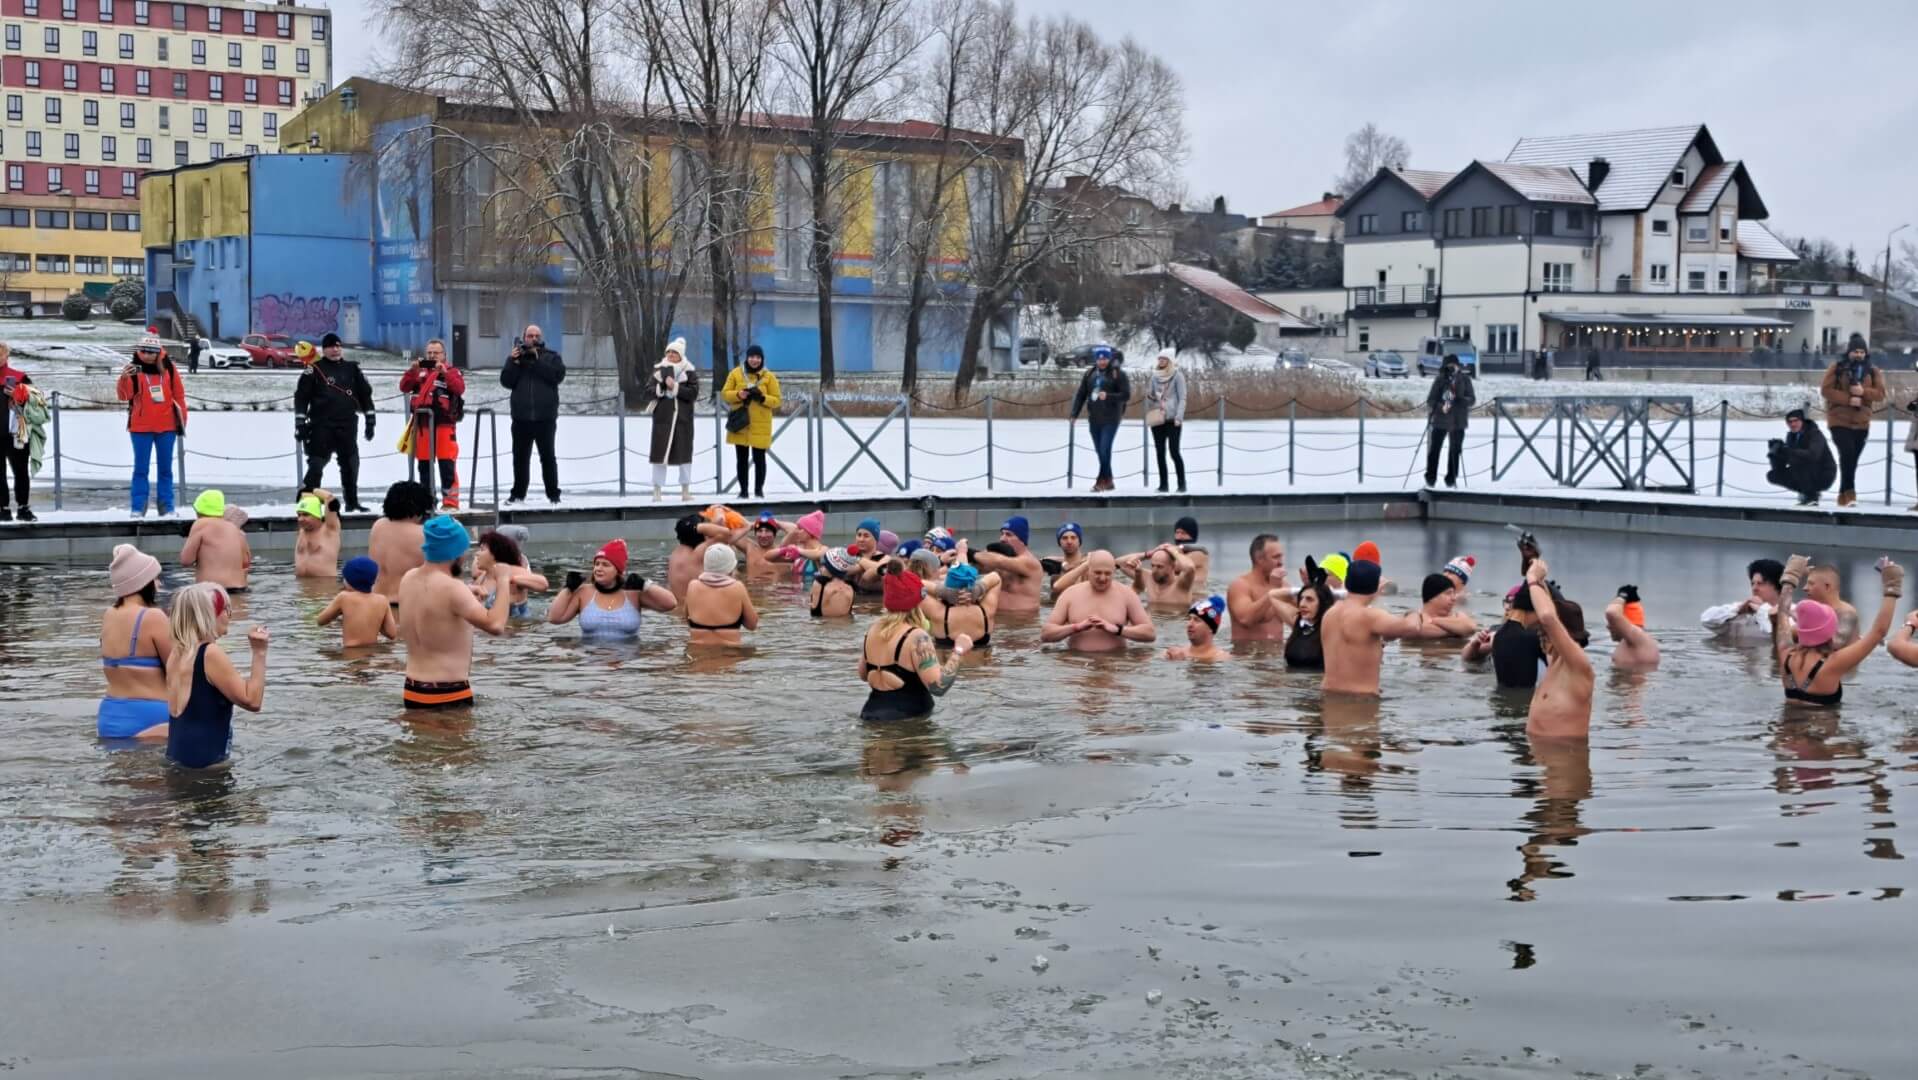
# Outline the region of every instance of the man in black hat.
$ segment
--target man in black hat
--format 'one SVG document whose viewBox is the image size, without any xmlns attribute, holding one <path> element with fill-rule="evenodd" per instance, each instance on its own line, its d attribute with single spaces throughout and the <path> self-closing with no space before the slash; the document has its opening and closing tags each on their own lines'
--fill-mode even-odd
<svg viewBox="0 0 1918 1080">
<path fill-rule="evenodd" d="M 357 363 L 343 358 L 340 337 L 330 332 L 321 339 L 321 353 L 300 376 L 295 392 L 295 435 L 307 454 L 307 465 L 302 484 L 305 491 L 320 488 L 328 458 L 338 456 L 341 492 L 347 512 L 367 512 L 356 496 L 360 454 L 355 440 L 356 419 L 364 413 L 364 439 L 372 440 L 376 421 L 371 387 Z"/>
<path fill-rule="evenodd" d="M 1799 495 L 1798 506 L 1818 505 L 1821 494 L 1831 487 L 1837 476 L 1837 465 L 1824 435 L 1815 421 L 1810 420 L 1804 409 L 1794 409 L 1786 415 L 1787 438 L 1770 440 L 1768 452 L 1771 468 L 1766 477 L 1768 483 L 1795 491 Z"/>
</svg>

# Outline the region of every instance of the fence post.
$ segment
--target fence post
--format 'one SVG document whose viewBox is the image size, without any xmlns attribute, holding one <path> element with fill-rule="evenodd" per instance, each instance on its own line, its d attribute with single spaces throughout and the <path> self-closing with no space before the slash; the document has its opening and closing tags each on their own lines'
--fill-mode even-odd
<svg viewBox="0 0 1918 1080">
<path fill-rule="evenodd" d="M 903 482 L 902 491 L 909 490 L 911 485 L 911 444 L 910 429 L 912 409 L 912 394 L 904 394 L 901 399 L 904 408 L 903 417 L 904 450 L 903 459 Z"/>
<path fill-rule="evenodd" d="M 294 441 L 295 484 L 294 489 L 297 494 L 304 486 L 304 445 L 297 437 Z"/>
<path fill-rule="evenodd" d="M 1297 400 L 1295 396 L 1288 403 L 1287 475 L 1289 485 L 1295 484 L 1295 473 L 1296 411 Z"/>
<path fill-rule="evenodd" d="M 615 390 L 617 437 L 618 477 L 618 491 L 623 498 L 627 493 L 626 413 L 623 389 L 616 385 Z"/>
<path fill-rule="evenodd" d="M 989 391 L 985 399 L 986 441 L 986 472 L 987 486 L 989 491 L 993 490 L 994 482 L 993 472 L 994 468 L 993 445 L 994 417 L 994 407 L 995 397 L 993 393 Z"/>
<path fill-rule="evenodd" d="M 1500 461 L 1498 451 L 1500 423 L 1503 410 L 1495 397 L 1493 404 L 1492 420 L 1494 425 L 1491 442 L 1492 455 L 1493 459 L 1490 478 L 1495 483 L 1499 478 L 1499 465 Z M 1427 424 L 1429 432 L 1429 418 Z M 1417 449 L 1414 453 L 1416 459 Z"/>
<path fill-rule="evenodd" d="M 1224 480 L 1224 473 L 1223 464 L 1225 448 L 1224 438 L 1225 432 L 1225 414 L 1226 406 L 1225 397 L 1222 392 L 1217 401 L 1217 438 L 1216 442 L 1217 458 L 1217 472 L 1216 483 L 1219 488 L 1223 490 Z"/>
<path fill-rule="evenodd" d="M 1686 482 L 1690 494 L 1697 491 L 1696 473 L 1696 422 L 1695 406 L 1689 399 L 1686 408 L 1688 463 Z"/>
<path fill-rule="evenodd" d="M 1150 442 L 1151 438 L 1149 425 L 1146 421 L 1146 416 L 1149 410 L 1143 397 L 1139 400 L 1141 405 L 1142 457 L 1142 486 L 1150 490 L 1153 461 Z"/>
<path fill-rule="evenodd" d="M 174 491 L 168 494 L 177 502 L 180 492 L 188 486 L 186 466 L 186 436 L 182 432 L 176 442 L 176 471 L 177 475 L 174 486 Z"/>
<path fill-rule="evenodd" d="M 1721 402 L 1721 419 L 1718 444 L 1717 476 L 1715 496 L 1723 497 L 1727 427 L 1729 404 L 1728 399 Z"/>
<path fill-rule="evenodd" d="M 429 495 L 437 507 L 441 497 L 438 480 L 437 466 L 436 419 L 429 410 L 419 410 L 414 413 L 414 440 L 413 453 L 406 456 L 405 467 L 409 473 L 417 471 L 414 466 L 420 449 L 418 445 L 419 435 L 417 420 L 422 415 L 426 415 L 428 439 L 427 447 L 428 459 L 431 463 L 427 469 Z"/>
<path fill-rule="evenodd" d="M 1072 489 L 1074 482 L 1076 442 L 1076 421 L 1068 419 L 1067 465 L 1066 484 L 1068 490 Z"/>
<path fill-rule="evenodd" d="M 1357 458 L 1357 478 L 1359 483 L 1363 483 L 1365 478 L 1364 468 L 1365 464 L 1365 435 L 1366 399 L 1362 397 L 1358 401 L 1358 435 Z"/>
<path fill-rule="evenodd" d="M 1887 403 L 1885 429 L 1887 454 L 1885 471 L 1886 487 L 1884 502 L 1886 506 L 1890 506 L 1892 502 L 1895 452 L 1893 438 L 1893 430 L 1895 426 L 1894 415 Z"/>
<path fill-rule="evenodd" d="M 492 488 L 495 511 L 495 526 L 502 520 L 502 505 L 499 496 L 499 472 L 497 428 L 497 413 L 489 409 Z M 475 475 L 477 472 L 477 450 L 478 438 L 476 430 L 475 441 L 475 450 L 476 454 Z"/>
<path fill-rule="evenodd" d="M 1564 420 L 1566 405 L 1562 402 L 1554 402 L 1553 415 L 1555 424 L 1554 447 L 1554 479 L 1562 486 L 1567 486 L 1565 473 Z"/>
<path fill-rule="evenodd" d="M 713 420 L 715 459 L 715 493 L 722 494 L 726 491 L 723 479 L 723 424 L 718 406 L 714 407 Z"/>
<path fill-rule="evenodd" d="M 61 393 L 56 390 L 51 393 L 51 414 L 54 466 L 54 507 L 56 511 L 63 509 L 63 483 L 61 439 Z"/>
</svg>

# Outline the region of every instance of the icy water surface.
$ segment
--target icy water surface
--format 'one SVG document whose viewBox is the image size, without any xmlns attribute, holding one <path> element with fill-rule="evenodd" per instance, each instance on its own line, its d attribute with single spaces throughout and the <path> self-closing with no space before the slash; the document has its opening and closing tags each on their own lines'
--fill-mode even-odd
<svg viewBox="0 0 1918 1080">
<path fill-rule="evenodd" d="M 1744 561 L 1764 553 L 1743 546 L 1592 533 L 1542 536 L 1555 576 L 1594 614 L 1620 582 L 1639 583 L 1667 661 L 1651 676 L 1612 675 L 1598 644 L 1600 700 L 1589 749 L 1531 746 L 1523 709 L 1441 647 L 1388 648 L 1382 702 L 1325 706 L 1314 679 L 1263 655 L 1204 669 L 1133 655 L 1089 660 L 1038 647 L 1036 623 L 1008 617 L 929 724 L 881 731 L 859 725 L 858 626 L 810 621 L 790 586 L 760 591 L 765 620 L 750 649 L 688 656 L 682 623 L 649 613 L 641 645 L 583 645 L 571 629 L 526 625 L 477 647 L 478 708 L 467 723 L 411 722 L 400 712 L 398 651 L 346 655 L 309 621 L 332 591 L 263 564 L 237 624 L 263 617 L 274 629 L 266 712 L 237 721 L 235 767 L 220 779 L 179 780 L 155 750 L 108 750 L 91 740 L 103 572 L 0 567 L 0 689 L 11 725 L 0 765 L 0 1065 L 25 1075 L 276 1076 L 1745 1076 L 1910 1076 L 1918 930 L 1898 816 L 1918 773 L 1918 727 L 1907 705 L 1917 674 L 1878 654 L 1848 689 L 1842 715 L 1787 715 L 1766 658 L 1705 641 L 1698 609 L 1740 595 Z M 1492 529 L 1280 527 L 1291 562 L 1371 536 L 1406 587 L 1461 549 L 1480 555 L 1474 609 L 1486 618 L 1517 573 L 1509 535 Z M 1222 582 L 1243 568 L 1250 529 L 1206 536 Z M 1870 618 L 1869 552 L 1834 552 Z M 538 551 L 555 577 L 587 551 Z M 1180 622 L 1164 616 L 1160 645 L 1183 640 Z M 650 573 L 663 553 L 640 548 L 635 565 Z"/>
</svg>

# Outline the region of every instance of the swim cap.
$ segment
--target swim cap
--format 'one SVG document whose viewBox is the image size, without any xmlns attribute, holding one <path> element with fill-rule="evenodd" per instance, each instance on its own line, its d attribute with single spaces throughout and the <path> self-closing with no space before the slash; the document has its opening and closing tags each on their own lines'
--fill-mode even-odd
<svg viewBox="0 0 1918 1080">
<path fill-rule="evenodd" d="M 923 547 L 912 552 L 909 561 L 910 565 L 918 572 L 920 567 L 925 567 L 923 573 L 927 575 L 936 575 L 941 567 L 941 561 L 937 552 L 930 548 Z"/>
<path fill-rule="evenodd" d="M 602 546 L 594 555 L 595 560 L 604 559 L 614 566 L 616 573 L 622 575 L 626 572 L 629 556 L 627 544 L 623 539 L 616 538 Z"/>
<path fill-rule="evenodd" d="M 427 519 L 422 528 L 422 552 L 426 561 L 430 563 L 449 563 L 459 558 L 469 547 L 471 542 L 467 530 L 454 518 L 448 515 L 436 515 Z"/>
<path fill-rule="evenodd" d="M 341 579 L 352 589 L 361 593 L 369 593 L 377 579 L 379 569 L 378 565 L 371 557 L 361 555 L 348 560 L 341 570 Z"/>
<path fill-rule="evenodd" d="M 825 552 L 825 563 L 831 571 L 842 576 L 849 574 L 856 568 L 856 558 L 843 547 L 835 547 Z"/>
<path fill-rule="evenodd" d="M 881 522 L 875 517 L 868 517 L 859 521 L 855 531 L 864 530 L 877 539 L 882 530 Z"/>
<path fill-rule="evenodd" d="M 799 530 L 808 534 L 816 540 L 822 539 L 825 522 L 825 514 L 823 510 L 815 510 L 800 517 L 795 524 Z"/>
<path fill-rule="evenodd" d="M 1354 560 L 1349 565 L 1344 581 L 1348 592 L 1358 596 L 1368 596 L 1376 593 L 1380 584 L 1381 570 L 1378 564 L 1365 560 Z"/>
<path fill-rule="evenodd" d="M 1837 628 L 1836 614 L 1831 607 L 1818 601 L 1806 600 L 1795 604 L 1793 615 L 1797 625 L 1797 640 L 1800 645 L 1811 647 L 1821 646 L 1831 641 L 1835 635 Z"/>
<path fill-rule="evenodd" d="M 703 557 L 703 568 L 705 572 L 726 575 L 731 575 L 737 567 L 737 554 L 729 544 L 715 544 L 708 548 Z"/>
<path fill-rule="evenodd" d="M 1338 578 L 1342 583 L 1345 579 L 1349 568 L 1348 560 L 1343 554 L 1331 553 L 1318 560 L 1319 564 L 1330 576 Z"/>
<path fill-rule="evenodd" d="M 1022 516 L 1015 515 L 1007 519 L 1001 526 L 1001 532 L 1009 532 L 1016 536 L 1022 545 L 1029 544 L 1030 530 L 1028 520 Z"/>
<path fill-rule="evenodd" d="M 195 500 L 193 506 L 197 515 L 201 517 L 222 517 L 225 511 L 226 501 L 223 492 L 216 489 L 210 489 L 202 492 Z"/>
<path fill-rule="evenodd" d="M 1077 523 L 1068 521 L 1059 527 L 1054 540 L 1061 540 L 1066 533 L 1071 533 L 1079 537 L 1083 543 L 1084 537 L 1084 532 L 1081 526 Z"/>
<path fill-rule="evenodd" d="M 677 520 L 674 527 L 676 538 L 680 544 L 691 547 L 696 547 L 703 542 L 704 536 L 698 531 L 698 525 L 702 522 L 699 514 L 688 514 Z"/>
<path fill-rule="evenodd" d="M 927 547 L 942 551 L 950 551 L 956 549 L 956 538 L 949 528 L 943 527 L 934 527 L 926 532 L 924 542 Z"/>
<path fill-rule="evenodd" d="M 1226 607 L 1226 603 L 1223 597 L 1216 595 L 1195 601 L 1190 607 L 1189 613 L 1202 619 L 1215 632 L 1219 629 Z"/>
<path fill-rule="evenodd" d="M 1368 540 L 1360 543 L 1353 553 L 1353 559 L 1368 561 L 1382 566 L 1382 558 L 1380 550 L 1376 544 Z"/>
<path fill-rule="evenodd" d="M 1457 578 L 1461 585 L 1469 583 L 1471 571 L 1475 568 L 1476 562 L 1474 556 L 1466 555 L 1449 561 L 1442 569 L 1442 573 L 1449 574 Z"/>
<path fill-rule="evenodd" d="M 894 554 L 900 543 L 898 535 L 889 530 L 881 530 L 878 534 L 878 551 L 887 554 Z"/>
<path fill-rule="evenodd" d="M 1187 533 L 1188 541 L 1196 541 L 1199 536 L 1199 525 L 1194 516 L 1182 516 L 1174 523 L 1174 531 Z"/>
<path fill-rule="evenodd" d="M 945 579 L 946 588 L 958 590 L 969 590 L 977 584 L 980 575 L 972 565 L 962 563 L 951 567 L 947 572 Z"/>
<path fill-rule="evenodd" d="M 924 587 L 923 580 L 916 574 L 908 570 L 885 574 L 883 588 L 883 606 L 887 612 L 901 613 L 913 611 L 923 599 Z"/>
<path fill-rule="evenodd" d="M 114 595 L 120 597 L 135 595 L 160 576 L 162 568 L 158 559 L 141 551 L 131 544 L 120 544 L 115 546 L 109 568 L 110 579 Z"/>
</svg>

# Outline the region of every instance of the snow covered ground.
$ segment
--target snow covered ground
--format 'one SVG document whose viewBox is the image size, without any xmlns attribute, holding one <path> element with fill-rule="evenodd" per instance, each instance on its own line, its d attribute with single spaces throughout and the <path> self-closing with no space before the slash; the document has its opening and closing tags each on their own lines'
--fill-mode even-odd
<svg viewBox="0 0 1918 1080">
<path fill-rule="evenodd" d="M 902 420 L 829 420 L 815 433 L 814 466 L 808 484 L 806 424 L 796 419 L 777 440 L 767 493 L 777 498 L 799 498 L 807 491 L 845 495 L 1066 495 L 1069 433 L 1075 493 L 1089 493 L 1095 459 L 1085 427 L 1060 420 L 999 421 L 993 425 L 989 455 L 984 421 L 914 417 L 908 432 Z M 1194 417 L 1186 424 L 1183 447 L 1190 490 L 1195 493 L 1255 493 L 1417 489 L 1423 482 L 1422 420 L 1366 420 L 1356 420 L 1228 421 Z M 299 475 L 287 413 L 201 413 L 194 415 L 186 445 L 184 506 L 193 492 L 213 486 L 282 491 L 289 504 Z M 132 456 L 120 413 L 70 411 L 61 418 L 62 477 L 79 502 L 101 506 L 126 482 Z M 556 438 L 563 489 L 575 495 L 617 496 L 621 458 L 617 421 L 611 417 L 567 417 Z M 1465 440 L 1465 487 L 1476 490 L 1562 492 L 1538 459 L 1521 449 L 1518 431 L 1508 422 L 1497 431 L 1501 477 L 1493 480 L 1493 422 L 1476 419 Z M 1766 441 L 1784 432 L 1778 420 L 1732 420 L 1725 424 L 1722 495 L 1745 504 L 1789 505 L 1792 496 L 1764 483 Z M 1719 419 L 1713 415 L 1671 432 L 1667 447 L 1680 466 L 1692 466 L 1699 498 L 1720 494 Z M 388 412 L 373 442 L 362 442 L 362 491 L 374 494 L 409 473 L 395 446 L 402 423 Z M 694 498 L 704 503 L 717 488 L 715 460 L 731 481 L 733 449 L 715 446 L 716 421 L 700 416 L 693 470 Z M 1149 441 L 1136 421 L 1122 429 L 1114 450 L 1120 494 L 1145 492 Z M 477 417 L 460 426 L 462 482 L 470 504 L 490 506 L 494 457 L 489 437 L 482 437 L 478 476 L 471 475 Z M 650 420 L 634 416 L 625 421 L 626 494 L 635 501 L 649 501 L 651 470 L 645 456 Z M 1885 504 L 1886 426 L 1879 423 L 1859 470 L 1859 501 L 1874 508 Z M 1892 446 L 1893 506 L 1901 510 L 1914 499 L 1914 481 L 1900 423 Z M 511 482 L 510 422 L 498 419 L 498 468 L 502 492 Z M 1652 487 L 1680 484 L 1680 469 L 1656 455 L 1646 477 Z M 38 506 L 51 506 L 52 459 L 35 482 Z M 1552 424 L 1533 443 L 1547 462 L 1556 459 Z M 1586 480 L 1586 489 L 1618 487 L 1602 464 Z M 1645 449 L 1635 433 L 1629 451 L 1634 473 Z M 95 498 L 78 498 L 80 488 L 94 489 Z M 852 433 L 871 444 L 861 453 Z M 1539 421 L 1518 424 L 1528 435 Z"/>
</svg>

